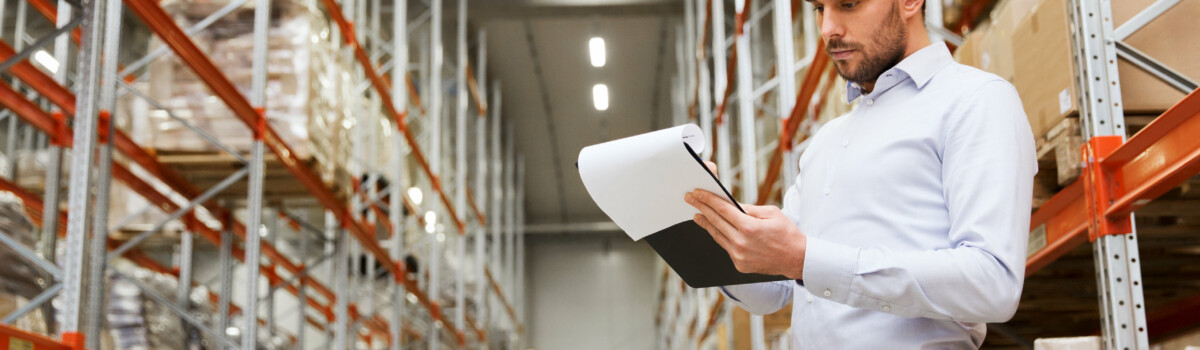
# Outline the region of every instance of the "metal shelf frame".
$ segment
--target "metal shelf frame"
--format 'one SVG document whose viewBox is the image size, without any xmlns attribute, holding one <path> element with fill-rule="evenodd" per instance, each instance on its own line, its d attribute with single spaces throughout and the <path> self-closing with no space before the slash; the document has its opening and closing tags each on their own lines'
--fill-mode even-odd
<svg viewBox="0 0 1200 350">
<path fill-rule="evenodd" d="M 232 259 L 260 262 L 257 269 L 269 284 L 258 288 L 259 273 L 247 274 L 247 308 L 258 315 L 261 300 L 268 310 L 265 319 L 251 318 L 243 320 L 241 348 L 254 348 L 259 324 L 276 333 L 274 291 L 284 288 L 299 299 L 299 333 L 289 339 L 304 348 L 304 323 L 334 334 L 332 347 L 346 348 L 353 333 L 369 348 L 381 336 L 391 348 L 402 348 L 406 333 L 436 349 L 448 334 L 459 347 L 467 346 L 466 326 L 473 330 L 475 343 L 485 344 L 490 327 L 477 324 L 504 321 L 490 304 L 502 306 L 508 316 L 505 340 L 517 345 L 523 328 L 513 303 L 523 304 L 519 260 L 523 260 L 522 235 L 514 220 L 523 220 L 520 160 L 514 158 L 509 129 L 508 161 L 486 160 L 489 138 L 495 157 L 500 149 L 499 83 L 492 83 L 491 138 L 488 134 L 485 32 L 478 33 L 478 80 L 467 57 L 466 0 L 459 3 L 455 94 L 457 98 L 456 163 L 452 169 L 454 185 L 445 189 L 439 178 L 442 100 L 441 23 L 441 0 L 432 0 L 426 15 L 418 16 L 417 22 L 427 21 L 432 38 L 424 49 L 433 64 L 423 78 L 431 108 L 423 108 L 416 86 L 408 73 L 408 37 L 418 23 L 408 24 L 407 5 L 394 7 L 392 42 L 384 42 L 380 17 L 382 2 L 321 0 L 327 14 L 336 25 L 335 36 L 342 38 L 340 50 L 358 64 L 355 72 L 376 116 L 382 112 L 397 130 L 388 167 L 394 171 L 386 186 L 380 185 L 383 173 L 371 168 L 347 204 L 336 198 L 266 122 L 264 102 L 267 21 L 271 0 L 256 0 L 252 88 L 249 97 L 243 95 L 188 37 L 248 1 L 236 2 L 184 32 L 156 2 L 89 0 L 81 2 L 82 18 L 71 21 L 67 2 L 60 2 L 57 9 L 46 0 L 27 0 L 60 29 L 34 43 L 39 46 L 54 40 L 56 57 L 67 63 L 67 32 L 72 33 L 79 53 L 73 93 L 68 87 L 66 66 L 50 78 L 26 60 L 32 51 L 19 39 L 13 48 L 0 40 L 0 63 L 14 75 L 13 85 L 0 84 L 0 101 L 9 119 L 9 155 L 19 125 L 29 136 L 46 134 L 52 159 L 47 182 L 56 185 L 64 148 L 73 148 L 72 163 L 93 165 L 73 167 L 67 189 L 69 210 L 61 215 L 67 225 L 58 227 L 59 220 L 47 220 L 43 226 L 42 252 L 52 252 L 57 231 L 65 234 L 68 256 L 60 272 L 64 302 L 63 338 L 95 347 L 100 327 L 99 297 L 106 260 L 122 256 L 146 268 L 191 282 L 194 233 L 221 248 L 221 294 L 209 293 L 221 311 L 214 326 L 197 322 L 167 296 L 146 292 L 190 323 L 229 347 L 240 347 L 223 333 L 238 307 L 230 304 Z M 138 69 L 167 52 L 169 47 L 251 130 L 256 138 L 249 155 L 241 155 L 191 125 L 199 135 L 240 160 L 246 167 L 203 192 L 111 124 L 116 95 L 128 92 L 147 98 L 131 86 Z M 438 196 L 457 232 L 455 257 L 466 259 L 467 232 L 472 230 L 475 246 L 475 319 L 466 313 L 466 267 L 455 270 L 454 322 L 443 317 L 438 290 L 441 234 L 428 236 L 432 271 L 423 278 L 409 279 L 402 259 L 413 249 L 405 246 L 404 233 L 425 219 L 416 215 L 420 207 L 402 191 L 415 182 L 407 178 L 408 155 L 421 166 L 426 182 Z M 164 267 L 139 252 L 135 246 L 161 229 L 165 222 L 121 245 L 108 240 L 107 193 L 112 178 L 123 182 L 135 192 L 185 225 L 177 270 Z M 290 213 L 279 203 L 263 203 L 264 158 L 269 150 L 326 210 L 325 231 Z M 118 65 L 121 12 L 128 7 L 166 46 L 126 67 Z M 297 264 L 273 246 L 281 221 L 300 234 L 302 247 L 310 241 L 303 232 L 315 233 L 332 245 L 325 255 L 313 258 L 301 255 Z M 368 280 L 365 293 L 356 293 L 363 282 L 347 283 L 349 253 L 363 250 L 393 276 L 383 292 Z M 234 219 L 232 208 L 211 198 L 242 178 L 248 178 L 247 225 Z M 475 101 L 477 151 L 476 198 L 467 184 L 466 143 L 468 96 Z M 406 116 L 415 110 L 436 126 L 424 131 L 433 159 L 425 159 L 418 136 L 407 125 Z M 27 206 L 44 208 L 43 217 L 59 215 L 56 206 L 46 206 L 11 182 L 3 181 L 0 189 L 21 194 Z M 508 215 L 492 220 L 492 254 L 486 254 L 488 224 L 481 209 L 493 191 L 491 210 L 499 212 L 503 200 Z M 332 259 L 334 292 L 310 274 L 312 268 Z M 404 306 L 413 299 L 427 310 L 426 334 L 415 329 L 421 324 Z M 24 38 L 26 2 L 18 2 L 18 39 Z M 47 186 L 44 202 L 59 203 L 58 186 Z M 392 246 L 384 249 L 375 231 L 386 228 Z M 127 166 L 112 159 L 114 148 L 134 163 Z M 357 145 L 360 154 L 373 155 L 375 144 Z M 191 283 L 180 283 L 177 300 L 189 294 Z M 267 239 L 248 229 L 271 225 Z M 324 324 L 307 314 L 310 307 L 326 318 Z M 392 311 L 389 321 L 377 309 L 390 304 Z M 234 247 L 233 235 L 245 240 L 245 250 Z M 502 268 L 501 278 L 494 278 L 488 266 Z M 55 263 L 42 261 L 53 275 Z M 342 233 L 349 233 L 356 241 L 344 240 Z M 371 262 L 368 275 L 377 275 Z M 310 287 L 322 298 L 312 298 Z M 360 324 L 370 331 L 355 331 Z M 271 207 L 277 215 L 264 214 Z"/>
</svg>

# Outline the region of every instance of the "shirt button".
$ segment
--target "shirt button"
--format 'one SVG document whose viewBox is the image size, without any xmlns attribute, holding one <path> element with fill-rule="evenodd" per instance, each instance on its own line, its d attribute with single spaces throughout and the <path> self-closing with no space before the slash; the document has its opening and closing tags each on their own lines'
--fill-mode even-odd
<svg viewBox="0 0 1200 350">
<path fill-rule="evenodd" d="M 824 194 L 827 196 L 830 195 L 831 191 L 829 188 L 825 188 L 824 190 Z"/>
<path fill-rule="evenodd" d="M 830 297 L 832 294 L 833 293 L 829 290 L 827 288 L 823 293 L 824 296 L 826 297 Z"/>
<path fill-rule="evenodd" d="M 806 297 L 806 299 L 808 303 L 813 303 L 814 301 L 814 297 L 810 295 Z"/>
<path fill-rule="evenodd" d="M 886 306 L 883 306 L 882 310 L 885 312 L 890 312 L 890 306 L 884 305 Z"/>
<path fill-rule="evenodd" d="M 873 104 L 873 99 L 868 99 L 867 98 L 866 103 L 868 106 L 872 106 Z"/>
<path fill-rule="evenodd" d="M 849 144 L 848 140 L 844 140 L 842 143 L 843 148 L 848 147 L 848 142 Z"/>
</svg>

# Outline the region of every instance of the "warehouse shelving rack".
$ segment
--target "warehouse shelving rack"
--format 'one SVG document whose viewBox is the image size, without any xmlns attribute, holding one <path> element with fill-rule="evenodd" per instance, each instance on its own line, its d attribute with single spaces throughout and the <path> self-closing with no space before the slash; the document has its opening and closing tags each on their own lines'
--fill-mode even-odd
<svg viewBox="0 0 1200 350">
<path fill-rule="evenodd" d="M 1159 0 L 1119 28 L 1112 28 L 1110 3 L 1100 0 L 1072 0 L 1070 4 L 1080 101 L 1084 137 L 1085 173 L 1032 215 L 1031 241 L 1045 241 L 1044 249 L 1031 249 L 1025 273 L 1028 277 L 1086 241 L 1093 242 L 1102 320 L 1101 331 L 1107 349 L 1148 349 L 1148 334 L 1158 327 L 1173 331 L 1199 322 L 1194 315 L 1200 315 L 1200 297 L 1189 297 L 1146 321 L 1137 251 L 1137 239 L 1131 213 L 1200 172 L 1200 120 L 1200 93 L 1192 81 L 1121 41 L 1181 1 Z M 676 82 L 676 123 L 698 117 L 707 132 L 712 119 L 706 106 L 712 103 L 707 89 L 708 75 L 704 45 L 712 21 L 713 47 L 723 47 L 723 1 L 704 9 L 690 0 L 686 6 L 685 29 L 677 38 L 677 51 L 699 53 L 695 60 L 676 57 L 680 68 Z M 660 348 L 701 348 L 718 318 L 718 310 L 725 307 L 727 321 L 729 304 L 717 293 L 690 289 L 664 266 L 662 270 L 659 314 Z M 1118 58 L 1127 60 L 1189 95 L 1129 140 L 1124 141 L 1124 125 L 1116 63 Z M 767 165 L 768 173 L 758 187 L 758 196 L 742 194 L 741 201 L 763 204 L 777 187 L 780 159 L 788 159 L 784 166 L 795 162 L 786 154 L 801 121 L 794 117 L 814 112 L 793 108 L 781 129 L 781 140 Z M 718 130 L 713 134 L 721 175 L 730 174 L 728 148 L 716 143 L 716 139 L 729 139 L 721 120 L 730 90 L 725 84 L 724 50 L 712 50 L 714 95 L 721 96 L 716 109 Z M 926 15 L 931 34 L 956 46 L 962 44 L 961 33 L 995 1 L 975 1 L 963 9 L 964 14 L 954 29 L 942 28 L 940 4 L 929 4 Z M 751 10 L 750 21 L 740 10 L 735 18 L 735 39 L 730 66 L 737 65 L 738 85 L 749 85 L 751 64 L 737 58 L 745 56 L 743 31 L 765 15 L 746 3 L 738 7 Z M 817 89 L 821 80 L 809 81 L 813 68 L 803 81 L 795 106 L 814 101 L 810 90 Z M 751 319 L 752 346 L 757 350 L 765 347 L 760 319 Z M 750 188 L 753 171 L 742 170 L 742 188 Z M 742 139 L 741 152 L 754 151 L 755 144 Z M 776 14 L 787 7 L 788 1 L 774 1 Z M 784 168 L 784 181 L 795 177 L 794 169 Z M 738 109 L 745 116 L 751 110 L 749 104 Z M 696 51 L 696 32 L 704 33 Z M 824 64 L 801 60 L 814 68 Z M 747 102 L 739 91 L 737 104 Z M 825 99 L 828 83 L 818 100 Z M 1001 331 L 1002 336 L 1020 337 Z M 749 41 L 751 48 L 763 46 Z M 693 90 L 691 99 L 683 95 Z"/>
<path fill-rule="evenodd" d="M 475 300 L 479 314 L 491 316 L 484 308 L 486 285 L 509 316 L 509 342 L 522 330 L 517 314 L 500 286 L 508 283 L 508 293 L 521 297 L 515 255 L 523 252 L 514 246 L 522 231 L 513 219 L 524 214 L 516 204 L 522 190 L 514 181 L 513 152 L 510 141 L 508 162 L 499 161 L 499 86 L 494 84 L 492 119 L 487 117 L 484 40 L 478 48 L 480 73 L 476 81 L 467 59 L 465 1 L 460 0 L 457 78 L 458 113 L 455 178 L 456 197 L 453 206 L 435 171 L 422 153 L 417 137 L 405 122 L 413 108 L 438 125 L 441 118 L 441 0 L 433 0 L 422 19 L 429 22 L 431 39 L 425 51 L 437 67 L 426 73 L 432 118 L 421 105 L 415 85 L 408 76 L 408 6 L 394 6 L 393 42 L 382 42 L 380 1 L 321 1 L 343 42 L 340 50 L 358 64 L 357 77 L 373 90 L 375 112 L 381 108 L 403 139 L 395 136 L 390 167 L 395 167 L 388 187 L 377 184 L 381 175 L 369 176 L 359 184 L 348 209 L 265 123 L 264 99 L 267 17 L 270 1 L 256 0 L 254 70 L 251 98 L 245 98 L 188 37 L 212 22 L 183 31 L 156 2 L 132 0 L 124 2 L 255 134 L 251 155 L 228 152 L 247 166 L 203 193 L 185 180 L 183 176 L 113 127 L 109 119 L 118 91 L 138 92 L 127 84 L 136 78 L 117 66 L 122 5 L 115 1 L 60 2 L 57 10 L 47 0 L 28 0 L 41 13 L 59 26 L 57 31 L 36 41 L 34 48 L 53 39 L 59 62 L 67 62 L 66 32 L 72 32 L 77 43 L 79 66 L 75 94 L 66 88 L 66 67 L 52 79 L 24 60 L 34 51 L 24 48 L 25 2 L 18 3 L 16 48 L 0 45 L 0 59 L 16 78 L 13 85 L 0 87 L 0 102 L 9 110 L 9 155 L 13 154 L 18 118 L 53 141 L 47 183 L 58 183 L 62 148 L 73 147 L 72 164 L 91 164 L 90 154 L 99 153 L 98 173 L 77 165 L 71 172 L 65 230 L 55 226 L 60 220 L 47 220 L 43 226 L 52 244 L 55 231 L 65 231 L 68 254 L 62 270 L 64 284 L 45 293 L 44 301 L 61 289 L 64 300 L 63 340 L 95 349 L 99 336 L 99 288 L 84 289 L 84 285 L 99 286 L 106 259 L 121 255 L 153 271 L 169 273 L 190 282 L 193 232 L 221 247 L 221 297 L 209 296 L 221 305 L 216 331 L 186 315 L 184 308 L 165 297 L 146 292 L 195 326 L 232 348 L 239 345 L 222 333 L 236 307 L 230 305 L 232 257 L 258 262 L 261 252 L 269 263 L 257 267 L 270 283 L 266 297 L 257 294 L 258 274 L 248 274 L 247 309 L 258 310 L 257 303 L 264 299 L 269 311 L 265 320 L 244 320 L 242 348 L 253 348 L 258 324 L 274 329 L 273 291 L 284 288 L 300 299 L 300 330 L 305 322 L 336 334 L 332 346 L 343 349 L 354 332 L 368 345 L 382 335 L 394 349 L 402 346 L 401 332 L 423 337 L 406 317 L 404 300 L 416 299 L 430 315 L 424 340 L 435 349 L 444 334 L 456 338 L 458 346 L 466 346 L 465 326 L 473 329 L 476 343 L 486 343 L 486 330 L 466 315 L 463 286 L 465 268 L 457 270 L 454 322 L 441 315 L 436 267 L 425 282 L 432 293 L 424 294 L 416 281 L 405 278 L 403 231 L 419 219 L 403 212 L 417 213 L 417 205 L 400 191 L 407 184 L 405 150 L 415 158 L 459 233 L 456 256 L 463 260 L 468 224 L 474 224 L 477 269 Z M 326 210 L 326 230 L 321 230 L 279 207 L 275 214 L 297 231 L 314 231 L 335 242 L 334 253 L 296 263 L 245 227 L 263 227 L 263 158 L 268 148 Z M 161 266 L 132 248 L 166 223 L 121 246 L 107 241 L 107 205 L 89 205 L 94 187 L 96 203 L 108 203 L 108 184 L 115 177 L 159 208 L 186 222 L 178 272 Z M 484 263 L 485 218 L 466 184 L 466 94 L 472 94 L 478 112 L 476 193 L 488 194 L 485 176 L 490 176 L 494 191 L 492 211 L 508 208 L 503 230 L 499 219 L 492 221 L 493 267 L 503 253 L 508 259 L 501 278 L 495 278 Z M 348 252 L 363 248 L 393 276 L 389 288 L 394 311 L 389 322 L 374 310 L 370 294 L 361 314 L 349 300 L 356 296 L 346 289 Z M 210 198 L 241 178 L 249 178 L 246 226 L 234 219 L 231 208 Z M 335 292 L 309 275 L 310 269 L 325 261 L 334 260 Z M 20 196 L 29 207 L 44 207 L 43 217 L 59 215 L 57 206 L 42 206 L 36 197 L 5 181 L 3 188 Z M 158 189 L 129 167 L 111 160 L 114 147 L 157 182 L 170 188 Z M 385 227 L 393 239 L 390 253 L 377 242 L 376 227 Z M 493 162 L 485 161 L 487 119 L 492 121 Z M 425 134 L 436 153 L 441 132 L 436 126 Z M 437 239 L 425 238 L 433 243 L 429 260 L 436 266 L 441 259 Z M 45 202 L 59 203 L 57 186 L 46 186 Z M 232 3 L 212 16 L 217 19 L 248 1 Z M 325 317 L 326 325 L 306 314 L 308 305 Z M 66 6 L 77 6 L 83 15 L 72 21 L 69 16 Z M 161 49 L 132 65 L 143 65 L 166 51 Z M 461 219 L 457 213 L 467 213 L 468 199 L 475 221 Z M 233 247 L 234 234 L 246 242 L 245 251 Z M 371 23 L 356 32 L 352 18 Z M 193 128 L 221 150 L 232 150 Z M 366 325 L 370 332 L 355 332 L 350 323 Z M 180 296 L 187 296 L 191 283 L 180 283 Z M 303 348 L 304 331 L 290 338 Z M 19 81 L 30 85 L 32 92 L 21 95 Z M 39 266 L 56 272 L 55 264 L 42 260 Z M 358 147 L 366 155 L 376 151 L 371 144 Z M 500 170 L 485 174 L 488 169 L 503 170 L 509 178 L 501 185 Z M 322 303 L 309 295 L 310 287 L 326 300 Z M 392 60 L 377 67 L 376 61 L 389 54 Z M 358 244 L 340 239 L 348 231 Z M 208 212 L 209 224 L 195 211 Z M 70 123 L 63 115 L 81 116 Z M 106 244 L 115 252 L 102 255 Z M 391 85 L 382 74 L 391 71 Z M 81 315 L 92 316 L 81 326 Z M 97 232 L 87 238 L 89 225 Z M 184 197 L 182 206 L 172 195 Z M 86 284 L 79 277 L 91 274 Z M 367 215 L 356 209 L 371 208 Z"/>
</svg>

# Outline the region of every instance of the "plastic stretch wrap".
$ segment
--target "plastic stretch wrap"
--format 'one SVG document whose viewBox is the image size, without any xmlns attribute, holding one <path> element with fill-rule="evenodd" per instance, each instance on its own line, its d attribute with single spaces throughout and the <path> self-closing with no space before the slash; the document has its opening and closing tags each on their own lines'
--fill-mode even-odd
<svg viewBox="0 0 1200 350">
<path fill-rule="evenodd" d="M 337 55 L 329 27 L 319 10 L 291 1 L 272 1 L 265 96 L 267 121 L 300 158 L 314 158 L 315 168 L 326 183 L 332 183 L 350 154 L 348 108 L 340 97 L 353 88 L 349 82 L 349 70 L 336 62 Z M 226 145 L 242 152 L 248 152 L 253 141 L 249 128 L 186 66 L 173 56 L 156 61 L 150 66 L 149 83 L 144 91 L 171 110 L 175 116 L 213 135 Z M 235 85 L 247 96 L 251 95 L 253 32 L 253 7 L 244 6 L 223 17 L 204 31 L 192 37 L 195 42 Z M 217 152 L 216 148 L 159 108 L 132 106 L 132 119 L 145 119 L 145 123 L 133 122 L 134 134 L 150 136 L 142 143 L 160 151 Z M 183 28 L 189 27 L 210 15 L 227 3 L 186 0 L 163 1 L 163 6 Z M 161 42 L 153 42 L 152 47 L 162 47 Z"/>
<path fill-rule="evenodd" d="M 6 245 L 0 244 L 0 261 L 5 261 L 0 266 L 0 318 L 28 303 L 31 299 L 44 290 L 46 281 L 36 266 L 19 255 Z M 0 233 L 16 241 L 30 249 L 34 249 L 38 230 L 28 217 L 24 206 L 19 198 L 8 192 L 0 192 Z M 40 333 L 46 333 L 45 322 L 40 309 L 36 309 L 20 319 L 14 324 L 17 328 Z"/>
<path fill-rule="evenodd" d="M 154 272 L 122 262 L 113 267 L 121 271 L 123 275 L 111 275 L 108 281 L 108 299 L 104 310 L 109 332 L 117 349 L 182 349 L 188 339 L 199 342 L 203 349 L 218 349 L 217 341 L 190 326 L 178 315 L 152 299 L 138 287 L 136 281 L 157 293 L 173 299 L 179 283 L 175 277 Z M 216 308 L 208 297 L 209 290 L 203 286 L 194 286 L 189 296 L 187 307 L 191 315 L 207 325 L 214 324 Z"/>
</svg>

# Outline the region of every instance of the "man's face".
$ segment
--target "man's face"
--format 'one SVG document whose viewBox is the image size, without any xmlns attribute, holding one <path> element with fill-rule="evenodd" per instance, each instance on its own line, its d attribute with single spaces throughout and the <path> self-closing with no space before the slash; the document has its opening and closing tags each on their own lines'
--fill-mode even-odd
<svg viewBox="0 0 1200 350">
<path fill-rule="evenodd" d="M 872 83 L 886 70 L 896 65 L 904 56 L 904 52 L 907 45 L 907 33 L 906 26 L 902 18 L 898 1 L 894 0 L 810 0 L 817 11 L 817 18 L 821 34 L 826 43 L 826 51 L 832 60 L 839 74 L 849 81 L 860 83 Z"/>
</svg>

